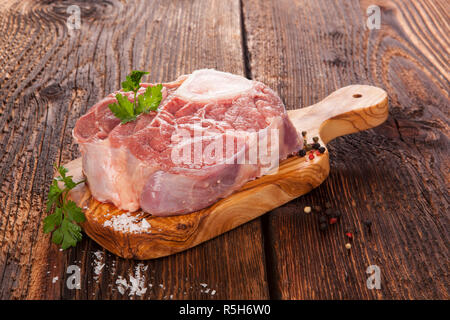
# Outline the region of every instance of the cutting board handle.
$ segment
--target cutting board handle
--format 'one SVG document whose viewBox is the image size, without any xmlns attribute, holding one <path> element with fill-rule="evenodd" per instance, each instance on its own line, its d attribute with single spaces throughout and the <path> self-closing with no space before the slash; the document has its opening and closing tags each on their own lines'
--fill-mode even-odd
<svg viewBox="0 0 450 320">
<path fill-rule="evenodd" d="M 323 100 L 316 104 L 305 108 L 289 111 L 288 113 L 291 120 L 299 132 L 303 131 L 307 131 L 309 138 L 318 134 L 323 142 L 327 143 L 336 137 L 372 128 L 377 126 L 385 121 L 388 116 L 388 100 L 387 93 L 382 89 L 377 87 L 365 85 L 350 85 L 334 92 Z"/>
</svg>

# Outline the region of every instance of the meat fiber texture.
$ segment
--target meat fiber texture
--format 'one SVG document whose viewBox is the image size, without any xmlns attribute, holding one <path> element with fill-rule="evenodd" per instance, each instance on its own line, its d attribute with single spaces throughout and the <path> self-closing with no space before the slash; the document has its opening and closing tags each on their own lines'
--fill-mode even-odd
<svg viewBox="0 0 450 320">
<path fill-rule="evenodd" d="M 265 174 L 271 174 L 277 170 L 279 161 L 298 151 L 302 146 L 302 141 L 287 115 L 283 103 L 276 93 L 261 82 L 252 81 L 240 76 L 209 69 L 203 69 L 180 77 L 176 81 L 163 84 L 163 98 L 157 111 L 139 115 L 137 120 L 123 124 L 109 110 L 108 105 L 117 101 L 114 93 L 101 100 L 76 122 L 73 135 L 80 148 L 84 173 L 93 197 L 100 201 L 113 203 L 116 207 L 128 211 L 142 210 L 156 216 L 166 216 L 184 214 L 205 208 L 236 191 L 249 181 Z M 138 95 L 152 84 L 142 83 Z M 132 101 L 132 93 L 120 91 Z"/>
</svg>

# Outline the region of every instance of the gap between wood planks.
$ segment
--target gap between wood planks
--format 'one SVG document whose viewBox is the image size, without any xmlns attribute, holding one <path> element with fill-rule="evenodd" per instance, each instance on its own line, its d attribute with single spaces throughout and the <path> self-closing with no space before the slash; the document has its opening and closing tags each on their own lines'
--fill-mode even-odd
<svg viewBox="0 0 450 320">
<path fill-rule="evenodd" d="M 262 233 L 264 257 L 263 258 L 265 267 L 266 279 L 268 288 L 269 298 L 272 299 L 280 299 L 280 294 L 275 292 L 276 288 L 277 288 L 276 283 L 274 268 L 273 253 L 272 251 L 273 249 L 271 245 L 272 242 L 268 219 L 267 216 L 271 212 L 268 212 L 261 217 L 261 229 Z M 240 12 L 240 26 L 241 30 L 242 52 L 244 71 L 245 77 L 249 79 L 253 79 L 250 61 L 251 57 L 248 47 L 247 38 L 247 31 L 245 23 L 244 8 L 243 0 L 239 0 Z"/>
</svg>

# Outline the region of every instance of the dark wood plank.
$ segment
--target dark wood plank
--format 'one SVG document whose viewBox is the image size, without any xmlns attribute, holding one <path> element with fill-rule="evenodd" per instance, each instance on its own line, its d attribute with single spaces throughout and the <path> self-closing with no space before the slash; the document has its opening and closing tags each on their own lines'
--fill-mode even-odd
<svg viewBox="0 0 450 320">
<path fill-rule="evenodd" d="M 321 0 L 271 1 L 243 0 L 244 23 L 247 40 L 249 68 L 253 77 L 270 85 L 281 94 L 289 109 L 310 105 L 340 87 L 357 83 L 376 85 L 386 89 L 390 96 L 390 117 L 386 123 L 376 129 L 340 138 L 330 144 L 331 174 L 324 184 L 309 194 L 264 216 L 269 285 L 272 298 L 293 299 L 373 299 L 448 299 L 449 187 L 449 25 L 449 1 L 341 1 Z M 324 205 L 327 201 L 342 212 L 341 221 L 323 233 L 319 232 L 318 214 L 303 214 L 305 205 Z M 381 29 L 371 31 L 366 28 L 366 9 L 371 3 L 381 6 Z M 366 267 L 374 264 L 381 268 L 381 290 L 369 290 L 366 286 Z M 345 230 L 353 230 L 355 237 L 349 252 L 344 248 L 346 241 Z M 373 222 L 370 233 L 364 226 L 365 219 Z"/>
<path fill-rule="evenodd" d="M 188 299 L 268 298 L 268 290 L 265 272 L 260 219 L 254 221 L 186 252 L 165 258 L 146 262 L 122 260 L 106 252 L 92 241 L 86 238 L 75 248 L 61 253 L 42 232 L 43 209 L 49 185 L 53 175 L 52 163 L 64 163 L 80 156 L 70 134 L 76 119 L 99 99 L 117 88 L 131 69 L 143 69 L 151 71 L 146 81 L 167 81 L 199 68 L 211 67 L 244 75 L 239 1 L 212 1 L 119 1 L 75 1 L 81 8 L 81 29 L 69 32 L 66 26 L 67 2 L 31 1 L 2 1 L 0 5 L 0 159 L 0 298 L 69 299 L 75 298 L 90 299 L 155 299 Z M 117 280 L 121 277 L 129 283 L 138 266 L 145 277 L 146 292 L 141 296 L 118 292 Z M 81 267 L 81 290 L 69 290 L 66 286 L 66 269 L 70 264 Z M 96 263 L 105 265 L 98 277 L 95 273 Z"/>
</svg>

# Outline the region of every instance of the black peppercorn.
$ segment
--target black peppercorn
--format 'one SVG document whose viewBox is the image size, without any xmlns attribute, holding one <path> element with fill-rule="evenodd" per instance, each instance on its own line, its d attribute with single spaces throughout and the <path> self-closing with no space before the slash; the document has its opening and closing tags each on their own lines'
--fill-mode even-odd
<svg viewBox="0 0 450 320">
<path fill-rule="evenodd" d="M 306 131 L 302 131 L 302 136 L 305 137 L 307 133 Z"/>
<path fill-rule="evenodd" d="M 317 143 L 319 139 L 316 135 L 314 138 L 313 136 L 313 140 L 316 144 Z"/>
<path fill-rule="evenodd" d="M 321 147 L 319 143 L 314 143 L 313 145 L 312 143 L 312 148 L 317 150 L 318 149 Z"/>
<path fill-rule="evenodd" d="M 306 156 L 306 151 L 303 149 L 299 151 L 298 154 L 301 158 L 302 157 Z"/>
<path fill-rule="evenodd" d="M 328 227 L 327 223 L 321 223 L 319 227 L 320 231 L 325 231 Z"/>
<path fill-rule="evenodd" d="M 320 147 L 318 148 L 319 152 L 323 154 L 324 153 L 326 149 L 324 147 Z"/>
</svg>

